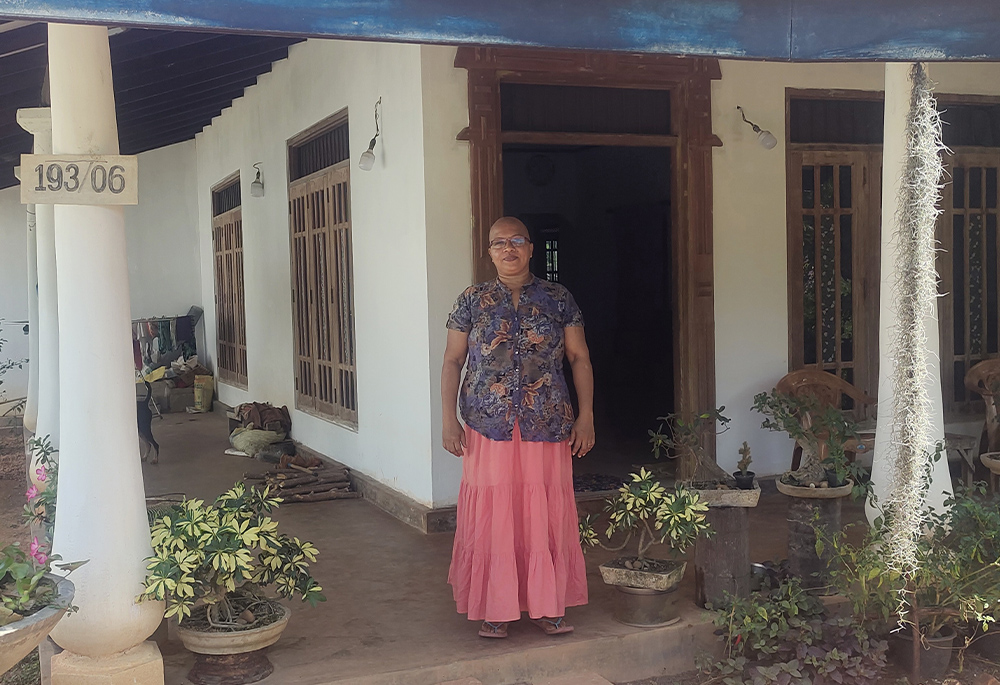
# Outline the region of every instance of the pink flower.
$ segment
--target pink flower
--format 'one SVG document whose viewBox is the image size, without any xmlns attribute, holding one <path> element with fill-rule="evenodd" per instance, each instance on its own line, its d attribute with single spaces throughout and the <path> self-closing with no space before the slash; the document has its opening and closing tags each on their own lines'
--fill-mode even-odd
<svg viewBox="0 0 1000 685">
<path fill-rule="evenodd" d="M 36 469 L 36 474 L 38 481 L 42 482 L 46 481 L 47 476 L 47 472 L 45 466 Z"/>
<path fill-rule="evenodd" d="M 29 487 L 25 494 L 26 498 L 29 502 L 35 498 L 39 495 L 39 491 L 37 487 L 33 485 Z"/>
<path fill-rule="evenodd" d="M 48 559 L 48 556 L 42 552 L 42 546 L 37 537 L 33 537 L 30 547 L 30 554 L 36 561 L 39 565 L 45 565 Z"/>
</svg>

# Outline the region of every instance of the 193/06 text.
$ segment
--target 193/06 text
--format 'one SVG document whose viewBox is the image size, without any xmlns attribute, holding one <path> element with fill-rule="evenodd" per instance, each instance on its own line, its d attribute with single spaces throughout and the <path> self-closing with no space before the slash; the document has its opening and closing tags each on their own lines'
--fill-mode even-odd
<svg viewBox="0 0 1000 685">
<path fill-rule="evenodd" d="M 48 204 L 112 205 L 137 204 L 137 160 L 135 156 L 108 155 L 100 156 L 70 155 L 22 155 L 21 166 L 23 170 L 32 169 L 31 175 L 22 173 L 21 200 L 25 203 Z"/>
</svg>

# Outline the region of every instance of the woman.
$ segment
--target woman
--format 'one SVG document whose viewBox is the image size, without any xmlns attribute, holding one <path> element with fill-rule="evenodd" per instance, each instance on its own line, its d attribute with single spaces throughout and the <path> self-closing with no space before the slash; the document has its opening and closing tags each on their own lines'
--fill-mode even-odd
<svg viewBox="0 0 1000 685">
<path fill-rule="evenodd" d="M 498 272 L 498 279 L 472 286 L 460 295 L 448 320 L 448 335 L 442 374 L 444 448 L 464 459 L 457 518 L 457 527 L 449 578 L 459 612 L 482 624 L 478 635 L 491 638 L 507 637 L 507 624 L 527 612 L 534 624 L 552 636 L 574 630 L 564 619 L 565 607 L 587 604 L 586 572 L 578 536 L 578 521 L 573 487 L 571 454 L 582 458 L 594 445 L 593 376 L 579 308 L 564 286 L 536 278 L 528 270 L 533 249 L 526 226 L 515 218 L 499 219 L 490 230 L 489 254 Z M 563 370 L 563 357 L 570 361 L 580 412 L 575 421 Z M 459 398 L 461 370 L 468 361 L 468 367 Z M 464 429 L 456 414 L 456 401 L 461 405 Z"/>
</svg>

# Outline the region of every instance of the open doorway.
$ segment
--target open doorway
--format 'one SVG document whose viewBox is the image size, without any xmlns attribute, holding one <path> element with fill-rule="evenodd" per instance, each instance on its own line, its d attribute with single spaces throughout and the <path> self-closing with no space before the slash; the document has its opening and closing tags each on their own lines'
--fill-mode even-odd
<svg viewBox="0 0 1000 685">
<path fill-rule="evenodd" d="M 531 270 L 537 277 L 560 282 L 570 290 L 583 311 L 595 375 L 595 423 L 599 442 L 585 460 L 577 463 L 578 472 L 624 476 L 634 464 L 652 462 L 647 431 L 656 426 L 656 418 L 674 410 L 674 350 L 671 236 L 671 147 L 584 146 L 508 144 L 503 147 L 504 214 L 519 217 L 528 227 L 535 247 Z M 567 381 L 573 382 L 567 365 Z"/>
</svg>

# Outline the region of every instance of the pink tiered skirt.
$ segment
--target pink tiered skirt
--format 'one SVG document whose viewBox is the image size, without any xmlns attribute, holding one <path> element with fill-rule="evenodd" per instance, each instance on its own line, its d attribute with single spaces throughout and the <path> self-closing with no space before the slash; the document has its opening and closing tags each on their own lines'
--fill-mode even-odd
<svg viewBox="0 0 1000 685">
<path fill-rule="evenodd" d="M 516 424 L 512 441 L 492 441 L 466 426 L 466 447 L 457 513 L 457 526 L 449 577 L 458 611 L 474 621 L 508 622 L 518 620 L 524 611 L 532 618 L 564 616 L 566 607 L 587 604 L 588 596 L 585 565 L 579 540 L 577 512 L 573 488 L 572 457 L 568 441 L 556 443 L 522 441 Z"/>
</svg>

